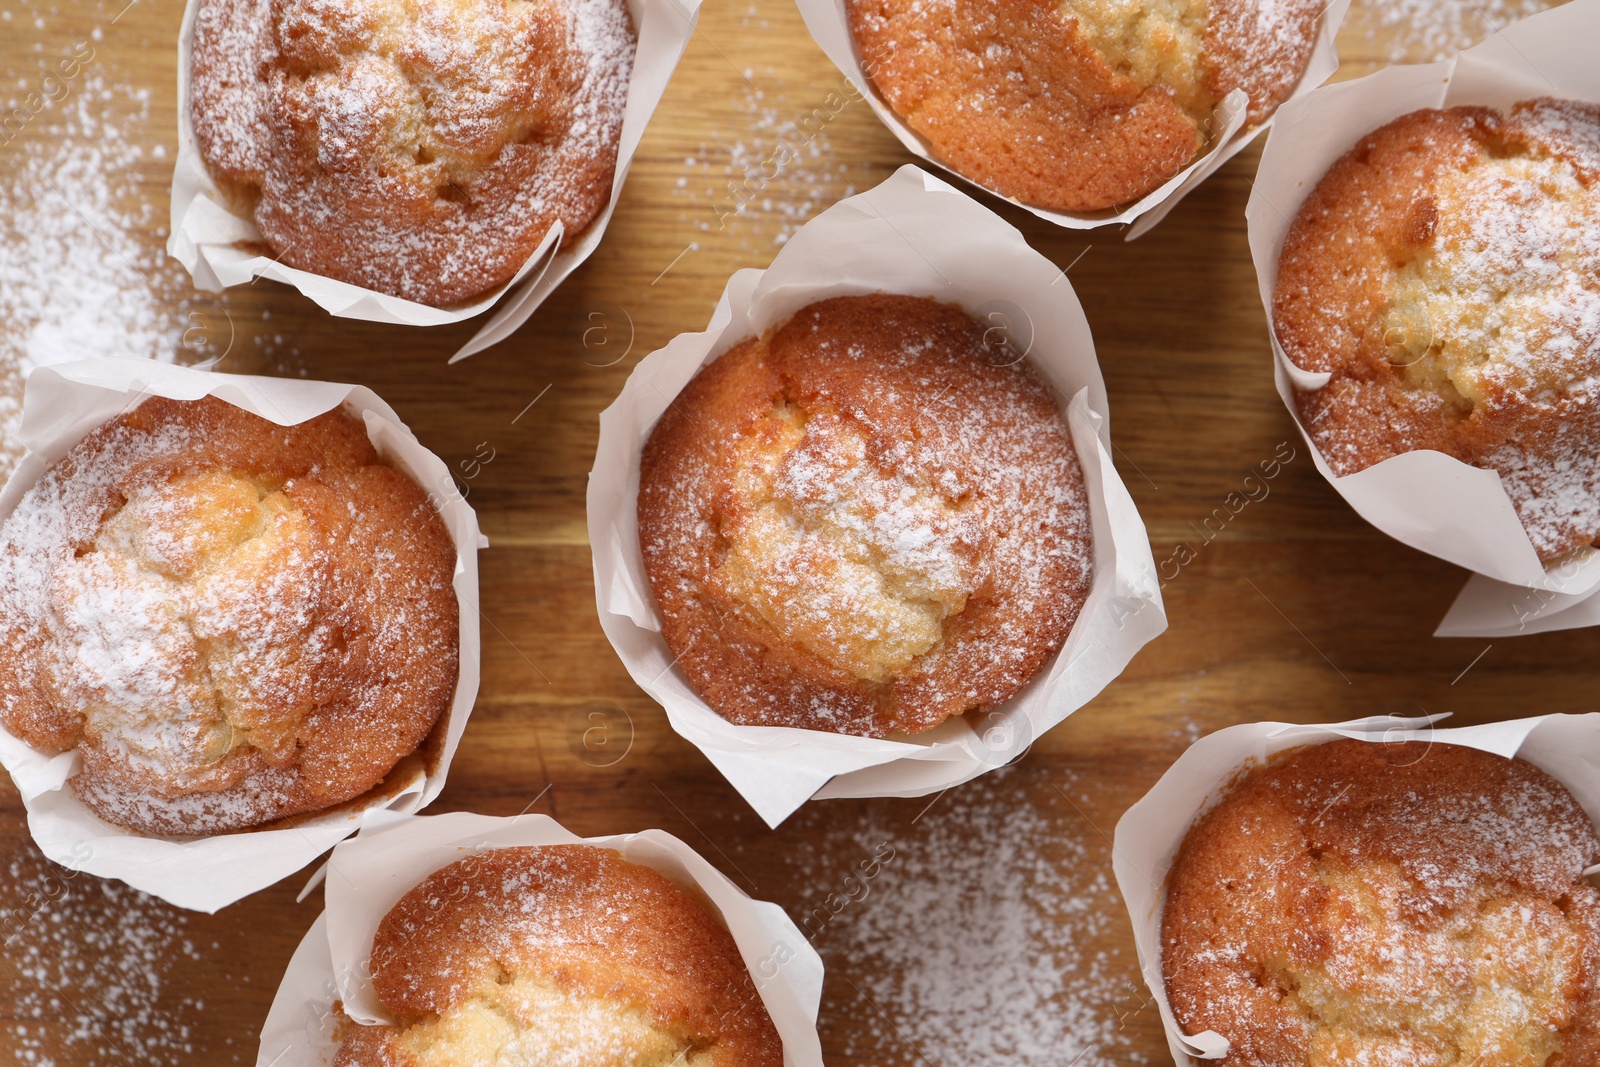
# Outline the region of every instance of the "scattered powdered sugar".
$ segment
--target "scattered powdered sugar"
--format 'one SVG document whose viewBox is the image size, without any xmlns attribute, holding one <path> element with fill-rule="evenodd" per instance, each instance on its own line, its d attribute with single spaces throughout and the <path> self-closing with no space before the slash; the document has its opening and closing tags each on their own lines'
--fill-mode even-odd
<svg viewBox="0 0 1600 1067">
<path fill-rule="evenodd" d="M 149 122 L 150 91 L 116 84 L 98 73 L 87 73 L 75 93 L 35 120 L 42 129 L 28 129 L 4 147 L 7 177 L 0 185 L 0 474 L 8 473 L 20 454 L 15 442 L 24 379 L 34 367 L 102 355 L 174 358 L 187 324 L 164 294 L 183 282 L 182 269 L 142 235 L 164 207 L 140 196 L 137 168 L 164 153 L 143 147 Z"/>
<path fill-rule="evenodd" d="M 51 1067 L 67 1061 L 161 1067 L 204 1060 L 212 1064 L 244 1062 L 240 1051 L 204 1047 L 197 1033 L 206 1006 L 203 1000 L 173 991 L 174 977 L 205 957 L 190 928 L 191 916 L 129 887 L 52 865 L 30 847 L 14 852 L 0 884 L 0 923 L 7 1018 L 0 1026 L 0 1058 L 19 1067 Z"/>
<path fill-rule="evenodd" d="M 705 233 L 735 229 L 747 241 L 752 229 L 759 238 L 771 233 L 771 244 L 781 246 L 816 213 L 874 181 L 863 169 L 840 160 L 833 151 L 827 128 L 848 109 L 868 107 L 843 78 L 832 88 L 806 86 L 808 95 L 768 91 L 757 86 L 750 71 L 745 74 L 741 112 L 745 122 L 728 130 L 719 127 L 710 141 L 700 143 L 694 155 L 683 159 L 684 172 L 674 185 L 673 194 L 693 203 L 682 215 Z"/>
<path fill-rule="evenodd" d="M 1478 43 L 1495 32 L 1523 18 L 1556 5 L 1549 0 L 1355 0 L 1346 25 L 1373 42 L 1382 42 L 1381 58 L 1393 63 L 1431 62 L 1446 59 Z"/>
<path fill-rule="evenodd" d="M 821 952 L 831 980 L 825 991 L 823 1018 L 851 1020 L 837 1053 L 859 1062 L 889 1067 L 964 1064 L 976 1067 L 1099 1067 L 1146 1063 L 1126 1026 L 1137 1013 L 1154 1012 L 1125 942 L 1122 905 L 1110 882 L 1108 843 L 1056 789 L 1046 788 L 1033 806 L 1024 803 L 1027 768 L 1003 768 L 943 795 L 908 825 L 873 816 L 843 826 L 831 805 L 808 809 L 799 816 L 804 842 L 791 858 L 806 886 L 790 911 Z"/>
</svg>

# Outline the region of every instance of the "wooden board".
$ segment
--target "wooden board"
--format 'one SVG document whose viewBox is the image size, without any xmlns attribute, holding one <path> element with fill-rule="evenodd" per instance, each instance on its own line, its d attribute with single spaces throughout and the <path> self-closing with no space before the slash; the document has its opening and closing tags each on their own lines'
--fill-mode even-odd
<svg viewBox="0 0 1600 1067">
<path fill-rule="evenodd" d="M 721 222 L 746 165 L 759 165 L 791 123 L 844 85 L 785 0 L 711 1 L 643 145 L 603 245 L 512 340 L 457 366 L 444 361 L 474 327 L 407 330 L 330 318 L 291 290 L 265 282 L 212 297 L 169 286 L 159 294 L 180 329 L 197 313 L 213 338 L 235 338 L 221 367 L 367 383 L 393 404 L 426 444 L 458 468 L 493 547 L 482 555 L 483 691 L 437 811 L 548 812 L 580 835 L 660 827 L 680 836 L 747 888 L 804 916 L 843 881 L 871 834 L 893 842 L 899 866 L 814 937 L 830 971 L 820 1028 L 830 1063 L 932 1062 L 946 1043 L 912 1040 L 936 1023 L 893 1015 L 910 1001 L 872 996 L 874 959 L 859 952 L 863 915 L 893 930 L 892 910 L 926 904 L 927 864 L 948 861 L 951 835 L 996 860 L 996 880 L 1018 866 L 995 810 L 1047 823 L 1039 855 L 1069 865 L 1095 915 L 1068 956 L 1095 970 L 1063 981 L 1083 995 L 1081 1033 L 1102 1035 L 1100 1049 L 1062 1049 L 1060 1063 L 1168 1062 L 1158 1020 L 1138 986 L 1130 933 L 1117 898 L 1085 874 L 1107 869 L 1111 828 L 1195 735 L 1265 717 L 1313 723 L 1377 713 L 1453 712 L 1461 724 L 1526 714 L 1595 710 L 1597 635 L 1592 631 L 1492 641 L 1431 638 L 1465 574 L 1395 543 L 1363 524 L 1314 471 L 1272 386 L 1270 355 L 1242 218 L 1258 151 L 1244 151 L 1147 237 L 1127 245 L 1117 231 L 1064 232 L 990 202 L 1063 268 L 1086 306 L 1110 392 L 1118 464 L 1147 523 L 1158 561 L 1186 543 L 1196 555 L 1163 589 L 1172 626 L 1097 699 L 1034 745 L 1017 770 L 937 799 L 817 803 L 771 832 L 630 681 L 597 627 L 583 509 L 599 414 L 640 358 L 683 330 L 702 329 L 730 272 L 767 263 L 792 225 L 851 190 L 874 185 L 910 158 L 859 101 L 837 112 L 797 163 Z M 319 908 L 296 900 L 301 874 L 214 916 L 188 916 L 50 868 L 31 846 L 17 793 L 0 785 L 0 934 L 0 1060 L 11 1063 L 254 1063 L 256 1034 L 286 960 Z M 96 31 L 94 73 L 119 107 L 130 90 L 150 90 L 129 133 L 153 150 L 136 169 L 136 193 L 158 209 L 132 236 L 158 249 L 173 153 L 177 0 L 75 2 L 57 9 L 0 0 L 0 71 L 19 96 L 40 67 Z M 1393 36 L 1372 8 L 1357 12 L 1341 41 L 1347 78 L 1378 66 Z M 1205 519 L 1285 442 L 1297 451 L 1269 491 L 1209 536 Z M 1015 906 L 1015 888 L 962 870 L 977 931 L 989 906 Z M 48 113 L 0 152 L 0 177 L 17 182 L 24 145 L 51 151 Z M 612 731 L 609 749 L 585 748 L 584 733 L 599 721 Z M 999 1005 L 991 1024 L 996 1035 L 1027 1026 Z M 960 963 L 967 955 L 929 948 L 930 960 Z M 949 977 L 982 988 L 982 972 Z"/>
</svg>

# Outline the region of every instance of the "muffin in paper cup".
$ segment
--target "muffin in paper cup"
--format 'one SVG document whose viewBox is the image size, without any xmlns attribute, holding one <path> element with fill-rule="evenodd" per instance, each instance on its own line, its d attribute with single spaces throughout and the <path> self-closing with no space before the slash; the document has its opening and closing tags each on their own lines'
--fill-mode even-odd
<svg viewBox="0 0 1600 1067">
<path fill-rule="evenodd" d="M 415 326 L 444 325 L 476 317 L 499 305 L 493 315 L 450 360 L 465 358 L 502 341 L 522 325 L 557 286 L 591 255 L 602 239 L 645 130 L 696 27 L 700 0 L 628 0 L 627 6 L 638 36 L 620 133 L 615 171 L 607 202 L 568 249 L 559 250 L 564 230 L 559 220 L 511 280 L 467 304 L 444 309 L 289 266 L 262 252 L 262 237 L 253 220 L 235 213 L 198 152 L 191 117 L 191 84 L 194 29 L 200 0 L 188 0 L 178 39 L 178 152 L 173 178 L 167 251 L 184 265 L 199 290 L 217 291 L 262 277 L 291 285 L 335 316 Z"/>
<path fill-rule="evenodd" d="M 294 872 L 355 831 L 373 812 L 416 812 L 437 797 L 475 701 L 479 682 L 479 652 L 477 551 L 486 546 L 473 511 L 455 489 L 446 465 L 421 445 L 387 404 L 363 386 L 225 374 L 140 360 L 106 357 L 36 369 L 28 380 L 20 437 L 28 452 L 0 494 L 0 522 L 7 518 L 46 471 L 94 429 L 154 396 L 186 401 L 212 396 L 282 426 L 295 425 L 341 407 L 361 422 L 380 456 L 415 481 L 436 508 L 455 547 L 454 590 L 458 613 L 459 669 L 450 705 L 415 752 L 401 760 L 376 787 L 351 801 L 254 830 L 189 837 L 146 836 L 101 820 L 68 787 L 82 760 L 76 749 L 49 757 L 0 727 L 0 757 L 22 796 L 33 838 L 48 857 L 69 868 L 119 880 L 183 908 L 213 912 Z"/>
<path fill-rule="evenodd" d="M 1243 89 L 1233 89 L 1218 104 L 1210 122 L 1213 134 L 1201 154 L 1160 186 L 1131 203 L 1092 212 L 1077 213 L 1047 210 L 1004 195 L 966 176 L 938 158 L 926 141 L 882 101 L 870 82 L 862 56 L 849 26 L 845 0 L 797 0 L 805 23 L 814 40 L 848 80 L 853 98 L 864 98 L 882 122 L 913 155 L 986 191 L 1024 208 L 1043 220 L 1068 229 L 1089 229 L 1113 225 L 1128 226 L 1127 240 L 1142 236 L 1162 220 L 1179 202 L 1272 124 L 1276 115 L 1255 126 L 1247 126 L 1248 99 Z M 1325 82 L 1339 67 L 1335 38 L 1351 0 L 1333 0 L 1319 13 L 1317 37 L 1304 71 L 1285 104 Z"/>
<path fill-rule="evenodd" d="M 794 235 L 766 270 L 741 270 L 731 278 L 705 332 L 684 334 L 639 362 L 618 398 L 601 416 L 600 441 L 588 488 L 588 520 L 601 625 L 635 681 L 663 706 L 674 729 L 703 752 L 768 823 L 775 826 L 811 797 L 918 796 L 957 785 L 1021 755 L 1032 741 L 1095 696 L 1167 625 L 1146 530 L 1112 462 L 1106 397 L 1087 322 L 1063 272 L 1029 247 L 1017 230 L 940 179 L 907 165 L 880 186 L 828 208 Z M 985 321 L 1005 322 L 1034 369 L 1054 388 L 1084 475 L 1092 528 L 1093 585 L 1064 645 L 1014 697 L 982 714 L 981 733 L 960 716 L 905 741 L 782 727 L 735 725 L 713 711 L 689 684 L 666 644 L 639 543 L 637 515 L 641 451 L 658 418 L 699 370 L 741 340 L 775 327 L 807 304 L 830 297 L 883 292 L 927 297 L 958 306 Z"/>
<path fill-rule="evenodd" d="M 1495 470 L 1475 467 L 1436 450 L 1418 450 L 1397 455 L 1347 476 L 1336 476 L 1300 418 L 1294 391 L 1321 388 L 1329 375 L 1302 370 L 1287 357 L 1272 321 L 1279 258 L 1299 207 L 1332 165 L 1366 135 L 1402 115 L 1421 109 L 1474 105 L 1504 109 L 1519 101 L 1544 96 L 1600 101 L 1600 72 L 1587 45 L 1600 37 L 1600 1 L 1579 0 L 1524 19 L 1447 62 L 1390 68 L 1358 80 L 1326 86 L 1282 105 L 1265 149 L 1247 210 L 1249 241 L 1270 331 L 1278 390 L 1307 443 L 1317 469 L 1362 517 L 1396 540 L 1475 572 L 1436 631 L 1437 636 L 1503 636 L 1590 625 L 1600 621 L 1600 555 L 1589 549 L 1543 564 Z"/>
<path fill-rule="evenodd" d="M 689 894 L 729 930 L 762 1001 L 782 1040 L 785 1067 L 822 1067 L 822 1054 L 816 1026 L 823 981 L 823 961 L 779 905 L 752 899 L 681 840 L 659 830 L 589 838 L 579 838 L 545 815 L 528 815 L 500 819 L 466 812 L 423 817 L 386 813 L 369 821 L 358 836 L 337 846 L 308 891 L 323 881 L 326 905 L 292 957 L 262 1028 L 259 1067 L 325 1067 L 340 1043 L 339 1008 L 357 1026 L 390 1021 L 374 992 L 369 962 L 379 922 L 404 895 L 431 874 L 459 860 L 494 849 L 523 846 L 587 845 L 613 850 L 630 863 L 653 869 Z"/>
<path fill-rule="evenodd" d="M 1381 716 L 1322 726 L 1264 722 L 1229 727 L 1196 741 L 1118 822 L 1113 841 L 1113 871 L 1130 915 L 1143 976 L 1162 1018 L 1173 1060 L 1181 1066 L 1226 1057 L 1229 1040 L 1211 1030 L 1189 1037 L 1178 1026 L 1169 1003 L 1163 974 L 1161 928 L 1169 872 L 1190 829 L 1236 782 L 1240 773 L 1285 750 L 1345 738 L 1376 744 L 1407 742 L 1463 746 L 1507 758 L 1520 757 L 1551 776 L 1569 791 L 1592 821 L 1600 821 L 1600 714 L 1548 715 L 1460 728 L 1436 728 L 1440 716 L 1405 719 Z"/>
</svg>

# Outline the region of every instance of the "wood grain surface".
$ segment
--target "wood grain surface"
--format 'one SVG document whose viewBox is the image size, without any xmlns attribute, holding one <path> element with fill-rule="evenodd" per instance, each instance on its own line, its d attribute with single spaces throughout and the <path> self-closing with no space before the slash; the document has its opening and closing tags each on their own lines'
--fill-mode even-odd
<svg viewBox="0 0 1600 1067">
<path fill-rule="evenodd" d="M 962 909 L 981 933 L 989 908 L 1016 906 L 1017 850 L 1059 867 L 1059 885 L 1080 889 L 1094 917 L 1056 944 L 1060 989 L 1033 987 L 1094 1048 L 1067 1047 L 1036 1063 L 1169 1062 L 1157 1015 L 1139 989 L 1128 922 L 1105 883 L 1113 825 L 1196 735 L 1264 718 L 1316 723 L 1375 713 L 1454 712 L 1458 724 L 1534 713 L 1595 711 L 1599 633 L 1588 631 L 1490 641 L 1430 637 L 1466 575 L 1384 537 L 1362 522 L 1316 474 L 1277 395 L 1242 215 L 1259 151 L 1245 150 L 1142 240 L 1057 229 L 986 199 L 1068 274 L 1085 306 L 1109 388 L 1117 463 L 1145 519 L 1158 561 L 1187 544 L 1194 555 L 1163 588 L 1171 626 L 1100 696 L 1034 745 L 1017 769 L 934 799 L 817 802 L 771 832 L 631 682 L 597 626 L 583 505 L 599 416 L 640 358 L 682 331 L 703 328 L 730 272 L 765 265 L 796 224 L 848 192 L 872 186 L 910 158 L 861 102 L 839 109 L 801 158 L 733 214 L 730 187 L 766 157 L 789 124 L 845 85 L 785 0 L 707 0 L 699 28 L 648 132 L 603 244 L 512 339 L 459 365 L 445 359 L 476 327 L 411 330 L 331 318 L 290 289 L 265 282 L 216 295 L 190 292 L 185 276 L 155 281 L 178 334 L 200 321 L 225 370 L 282 373 L 371 385 L 460 476 L 493 546 L 482 555 L 483 688 L 437 811 L 547 812 L 581 835 L 660 827 L 681 837 L 750 891 L 806 917 L 881 835 L 903 859 L 813 938 L 829 969 L 820 1029 L 830 1064 L 1013 1062 L 1003 1042 L 1038 1029 L 1038 1006 L 995 1004 L 986 1023 L 967 1010 L 949 1024 L 989 1033 L 939 1033 L 861 947 L 864 925 L 929 939 L 927 953 L 888 952 L 889 965 L 924 972 L 963 969 L 962 929 L 917 925 L 952 839 L 993 860 L 991 883 L 959 864 Z M 297 904 L 300 874 L 213 916 L 190 915 L 52 868 L 31 845 L 21 804 L 9 782 L 0 787 L 0 908 L 8 912 L 0 979 L 0 1063 L 254 1063 L 258 1030 L 285 962 L 319 909 L 316 896 Z M 179 1 L 0 0 L 0 102 L 26 93 L 41 65 L 92 38 L 96 56 L 78 92 L 125 116 L 125 134 L 149 148 L 133 175 L 136 195 L 157 208 L 132 236 L 150 249 L 162 246 L 174 140 L 175 46 Z M 1380 8 L 1357 8 L 1339 40 L 1348 78 L 1391 57 L 1397 32 Z M 1296 450 L 1265 496 L 1208 536 L 1204 521 L 1286 442 Z M 52 152 L 52 121 L 69 97 L 0 149 L 0 178 L 20 182 L 22 152 Z M 944 973 L 951 988 L 1008 988 L 996 975 Z"/>
</svg>

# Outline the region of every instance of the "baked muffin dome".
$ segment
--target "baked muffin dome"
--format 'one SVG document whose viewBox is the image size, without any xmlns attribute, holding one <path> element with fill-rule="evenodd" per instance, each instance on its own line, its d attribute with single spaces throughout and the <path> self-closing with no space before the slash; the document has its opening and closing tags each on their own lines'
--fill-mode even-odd
<svg viewBox="0 0 1600 1067">
<path fill-rule="evenodd" d="M 442 308 L 469 302 L 508 282 L 559 220 L 566 244 L 580 234 L 609 201 L 636 38 L 623 0 L 201 0 L 194 25 L 190 116 L 197 146 L 214 179 L 256 223 L 272 254 L 294 267 Z"/>
<path fill-rule="evenodd" d="M 1600 105 L 1551 99 L 1520 102 L 1506 115 L 1480 107 L 1417 111 L 1370 133 L 1328 171 L 1296 214 L 1281 254 L 1273 299 L 1274 324 L 1286 356 L 1302 369 L 1332 375 L 1326 386 L 1295 395 L 1302 422 L 1336 475 L 1348 475 L 1406 451 L 1431 448 L 1498 474 L 1538 554 L 1547 562 L 1600 538 Z"/>
<path fill-rule="evenodd" d="M 1134 202 L 1180 172 L 1213 140 L 1213 110 L 1230 91 L 1242 88 L 1249 98 L 1248 124 L 1263 123 L 1298 84 L 1312 51 L 1322 4 L 1313 0 L 1075 0 L 846 0 L 847 20 L 865 71 L 884 103 L 926 141 L 934 157 L 974 182 L 1028 205 L 1064 212 L 1090 212 Z"/>
<path fill-rule="evenodd" d="M 452 582 L 457 554 L 442 521 L 411 478 L 380 461 L 360 424 L 341 410 L 285 428 L 212 397 L 188 403 L 153 397 L 90 433 L 29 490 L 0 529 L 0 717 L 11 733 L 44 752 L 79 751 L 82 767 L 70 783 L 85 805 L 106 821 L 146 834 L 211 834 L 246 829 L 353 800 L 379 785 L 398 762 L 421 746 L 451 702 L 458 670 L 458 613 Z"/>
<path fill-rule="evenodd" d="M 590 1067 L 782 1067 L 782 1043 L 728 931 L 683 891 L 654 870 L 624 861 L 613 850 L 581 845 L 498 848 L 464 859 L 435 872 L 400 900 L 377 927 L 371 962 L 375 994 L 394 1019 L 393 1025 L 363 1026 L 347 1023 L 333 1067 L 442 1067 L 459 1064 L 554 1064 Z"/>
<path fill-rule="evenodd" d="M 663 414 L 642 451 L 638 514 L 643 559 L 675 661 L 710 707 L 735 724 L 795 727 L 877 736 L 929 730 L 948 717 L 1013 696 L 1060 649 L 1087 595 L 1091 574 L 1089 510 L 1079 460 L 1050 389 L 1022 357 L 957 308 L 924 298 L 878 294 L 835 298 L 811 304 L 766 337 L 746 339 L 700 371 Z"/>
<path fill-rule="evenodd" d="M 1572 1067 L 1600 1062 L 1600 893 L 1582 880 L 1584 868 L 1600 860 L 1600 837 L 1582 808 L 1561 784 L 1529 763 L 1459 746 L 1421 742 L 1388 744 L 1343 739 L 1286 752 L 1244 777 L 1190 830 L 1169 873 L 1162 925 L 1163 973 L 1176 1022 L 1188 1035 L 1212 1030 L 1230 1040 L 1227 1067 Z"/>
</svg>

